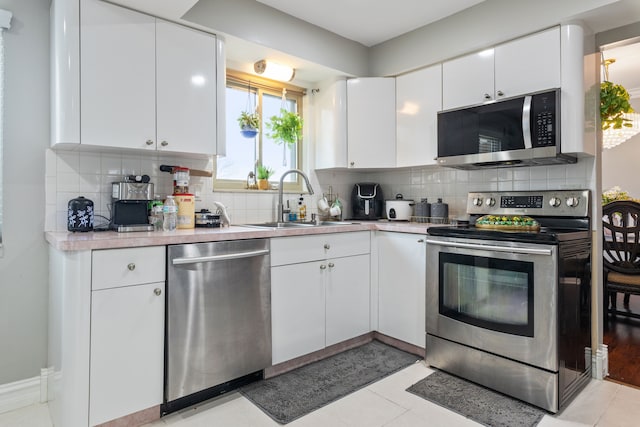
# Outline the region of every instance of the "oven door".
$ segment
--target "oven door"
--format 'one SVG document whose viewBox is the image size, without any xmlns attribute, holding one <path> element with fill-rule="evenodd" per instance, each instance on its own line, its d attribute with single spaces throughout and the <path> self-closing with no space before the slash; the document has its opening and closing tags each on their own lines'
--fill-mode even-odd
<svg viewBox="0 0 640 427">
<path fill-rule="evenodd" d="M 557 372 L 557 246 L 549 245 L 430 236 L 427 242 L 427 274 L 426 329 L 428 334 L 500 356 Z"/>
</svg>

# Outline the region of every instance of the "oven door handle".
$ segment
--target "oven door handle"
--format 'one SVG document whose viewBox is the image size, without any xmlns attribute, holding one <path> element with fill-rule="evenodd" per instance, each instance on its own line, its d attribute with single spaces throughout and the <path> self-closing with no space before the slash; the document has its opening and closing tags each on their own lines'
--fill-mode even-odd
<svg viewBox="0 0 640 427">
<path fill-rule="evenodd" d="M 466 249 L 487 250 L 500 252 L 504 252 L 522 254 L 545 255 L 551 256 L 553 251 L 549 248 L 537 248 L 529 247 L 525 248 L 519 247 L 518 248 L 502 246 L 477 244 L 472 243 L 450 242 L 429 239 L 425 239 L 426 243 L 448 247 L 453 247 Z"/>
</svg>

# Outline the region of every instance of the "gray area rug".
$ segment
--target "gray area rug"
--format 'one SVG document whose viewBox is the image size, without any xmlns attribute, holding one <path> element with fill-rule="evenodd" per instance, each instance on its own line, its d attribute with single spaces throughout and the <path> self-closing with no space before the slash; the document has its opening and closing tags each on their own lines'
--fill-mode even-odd
<svg viewBox="0 0 640 427">
<path fill-rule="evenodd" d="M 486 388 L 440 371 L 437 371 L 407 389 L 410 392 L 486 426 L 495 427 L 531 427 L 537 425 L 546 412 L 543 410 Z"/>
<path fill-rule="evenodd" d="M 420 358 L 377 341 L 372 342 L 277 376 L 244 387 L 239 391 L 278 423 L 286 424 L 384 377 L 416 362 Z"/>
</svg>

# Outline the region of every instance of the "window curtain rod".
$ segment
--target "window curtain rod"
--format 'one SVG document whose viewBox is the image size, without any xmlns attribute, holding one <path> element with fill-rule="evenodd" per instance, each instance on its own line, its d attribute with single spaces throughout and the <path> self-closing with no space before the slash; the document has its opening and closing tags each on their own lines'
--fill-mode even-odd
<svg viewBox="0 0 640 427">
<path fill-rule="evenodd" d="M 227 71 L 227 82 L 242 85 L 247 87 L 249 86 L 260 89 L 281 92 L 283 87 L 288 91 L 286 92 L 295 95 L 302 96 L 306 95 L 306 89 L 304 88 L 288 84 L 283 84 L 280 86 L 273 86 L 269 80 L 248 74 L 229 71 Z"/>
</svg>

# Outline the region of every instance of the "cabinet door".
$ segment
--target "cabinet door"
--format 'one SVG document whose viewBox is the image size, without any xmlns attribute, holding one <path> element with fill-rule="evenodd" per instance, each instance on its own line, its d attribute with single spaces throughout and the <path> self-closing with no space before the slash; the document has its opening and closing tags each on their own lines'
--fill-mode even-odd
<svg viewBox="0 0 640 427">
<path fill-rule="evenodd" d="M 442 68 L 439 64 L 434 66 L 403 75 L 396 78 L 396 97 L 397 151 L 396 166 L 401 167 L 418 166 L 436 164 L 437 148 L 437 112 L 442 109 Z"/>
<path fill-rule="evenodd" d="M 157 150 L 187 153 L 216 154 L 216 45 L 215 36 L 167 22 L 158 21 L 156 26 L 157 50 L 156 58 L 157 64 Z"/>
<path fill-rule="evenodd" d="M 272 267 L 271 272 L 272 343 L 272 361 L 273 365 L 325 348 L 325 292 L 323 283 L 325 270 L 320 268 L 323 264 L 326 269 L 326 262 L 322 261 Z"/>
<path fill-rule="evenodd" d="M 447 110 L 460 107 L 479 104 L 494 99 L 494 49 L 489 49 L 484 51 L 460 57 L 443 63 L 442 68 L 442 94 L 443 110 Z"/>
<path fill-rule="evenodd" d="M 325 277 L 326 299 L 326 347 L 366 333 L 370 331 L 370 268 L 369 255 L 355 256 L 328 260 Z"/>
<path fill-rule="evenodd" d="M 316 169 L 347 167 L 347 89 L 346 80 L 341 80 L 333 83 L 327 87 L 323 87 L 313 98 L 316 112 L 316 142 L 315 146 L 316 160 Z"/>
<path fill-rule="evenodd" d="M 144 149 L 155 149 L 156 132 L 155 67 L 155 18 L 97 0 L 82 1 L 80 49 L 81 55 L 81 144 Z"/>
<path fill-rule="evenodd" d="M 378 331 L 384 334 L 421 347 L 425 348 L 425 310 L 426 298 L 425 294 L 426 276 L 426 248 L 423 235 L 386 232 L 379 232 L 376 237 L 377 241 L 379 258 L 378 273 L 379 286 L 378 311 Z"/>
<path fill-rule="evenodd" d="M 352 168 L 375 168 L 394 167 L 396 154 L 395 93 L 395 78 L 358 78 L 347 80 L 347 128 L 348 166 Z"/>
<path fill-rule="evenodd" d="M 92 426 L 161 404 L 163 399 L 164 345 L 164 282 L 92 291 L 91 310 L 90 390 L 89 422 Z"/>
<path fill-rule="evenodd" d="M 559 88 L 561 84 L 560 65 L 560 29 L 558 27 L 525 37 L 495 47 L 495 90 L 497 99 L 511 97 L 553 88 Z"/>
</svg>

